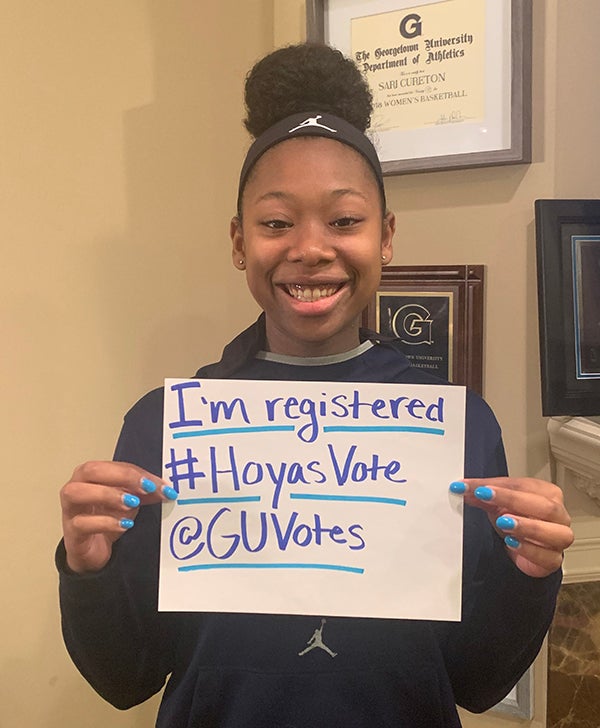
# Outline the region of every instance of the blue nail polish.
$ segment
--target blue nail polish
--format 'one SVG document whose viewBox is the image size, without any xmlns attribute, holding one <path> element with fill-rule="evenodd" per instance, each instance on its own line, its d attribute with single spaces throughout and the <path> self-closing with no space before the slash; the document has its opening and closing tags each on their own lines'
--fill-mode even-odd
<svg viewBox="0 0 600 728">
<path fill-rule="evenodd" d="M 132 494 L 124 494 L 122 498 L 124 505 L 131 508 L 137 508 L 140 504 L 140 499 L 136 496 Z"/>
<path fill-rule="evenodd" d="M 491 501 L 494 495 L 494 493 L 492 489 L 486 486 L 482 486 L 475 489 L 474 494 L 478 499 L 485 501 Z"/>
<path fill-rule="evenodd" d="M 156 490 L 156 484 L 149 479 L 145 477 L 141 479 L 141 486 L 143 490 L 147 493 L 154 493 Z"/>
<path fill-rule="evenodd" d="M 450 483 L 449 490 L 453 493 L 458 494 L 462 494 L 466 492 L 467 488 L 466 483 L 459 481 Z"/>
<path fill-rule="evenodd" d="M 503 530 L 513 530 L 516 526 L 516 521 L 512 518 L 508 516 L 500 516 L 496 521 L 496 526 Z"/>
<path fill-rule="evenodd" d="M 511 536 L 506 536 L 504 539 L 505 544 L 511 548 L 516 549 L 520 546 L 520 541 L 515 538 Z"/>
<path fill-rule="evenodd" d="M 174 500 L 177 499 L 178 495 L 177 491 L 173 488 L 169 486 L 164 486 L 162 489 L 164 496 L 170 500 Z"/>
<path fill-rule="evenodd" d="M 127 530 L 133 527 L 134 525 L 134 521 L 130 519 L 124 518 L 120 520 L 119 524 L 123 529 Z"/>
</svg>

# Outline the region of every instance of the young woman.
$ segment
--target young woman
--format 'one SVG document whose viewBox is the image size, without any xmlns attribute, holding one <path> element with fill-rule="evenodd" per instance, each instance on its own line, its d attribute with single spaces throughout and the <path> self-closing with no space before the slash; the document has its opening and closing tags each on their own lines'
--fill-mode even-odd
<svg viewBox="0 0 600 728">
<path fill-rule="evenodd" d="M 482 712 L 502 698 L 535 658 L 552 617 L 563 551 L 573 539 L 559 488 L 539 480 L 507 477 L 500 430 L 488 406 L 474 393 L 467 394 L 465 482 L 451 487 L 465 498 L 463 617 L 460 623 L 274 615 L 198 613 L 157 613 L 157 588 L 160 503 L 177 495 L 161 478 L 162 391 L 151 391 L 127 413 L 113 462 L 93 462 L 79 466 L 61 492 L 64 538 L 57 552 L 64 637 L 73 660 L 91 685 L 116 707 L 127 708 L 158 692 L 169 677 L 156 725 L 237 728 L 274 726 L 415 727 L 460 726 L 455 703 Z M 275 51 L 257 64 L 246 79 L 247 128 L 255 138 L 244 163 L 240 179 L 237 213 L 231 223 L 233 265 L 245 273 L 249 289 L 264 311 L 259 320 L 227 346 L 220 361 L 199 370 L 197 377 L 281 380 L 441 383 L 408 363 L 395 342 L 386 343 L 359 328 L 360 315 L 377 288 L 382 266 L 391 260 L 395 219 L 387 209 L 380 166 L 373 146 L 364 133 L 370 121 L 371 93 L 353 63 L 325 46 L 301 45 Z"/>
</svg>

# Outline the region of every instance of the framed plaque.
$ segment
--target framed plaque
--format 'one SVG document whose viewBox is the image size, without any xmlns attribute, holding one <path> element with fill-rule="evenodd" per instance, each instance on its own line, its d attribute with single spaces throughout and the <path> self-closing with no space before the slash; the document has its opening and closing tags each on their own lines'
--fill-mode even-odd
<svg viewBox="0 0 600 728">
<path fill-rule="evenodd" d="M 484 267 L 480 265 L 461 265 L 457 266 L 388 266 L 383 268 L 381 282 L 373 300 L 363 314 L 363 325 L 385 335 L 400 339 L 405 354 L 414 366 L 454 383 L 466 385 L 481 394 L 483 382 L 482 366 L 483 360 L 483 303 Z"/>
<path fill-rule="evenodd" d="M 367 79 L 373 94 L 374 111 L 370 129 L 382 163 L 383 173 L 388 175 L 401 173 L 530 162 L 531 158 L 531 0 L 361 0 L 307 0 L 307 39 L 313 41 L 324 41 L 353 58 Z"/>
<path fill-rule="evenodd" d="M 539 323 L 543 415 L 548 416 L 560 415 L 585 416 L 600 415 L 600 200 L 536 200 L 535 205 L 537 255 Z"/>
</svg>

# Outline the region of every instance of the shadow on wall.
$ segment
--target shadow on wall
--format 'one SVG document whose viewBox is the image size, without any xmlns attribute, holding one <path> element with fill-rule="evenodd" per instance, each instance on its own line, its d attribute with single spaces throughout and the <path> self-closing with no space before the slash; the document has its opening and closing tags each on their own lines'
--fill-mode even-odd
<svg viewBox="0 0 600 728">
<path fill-rule="evenodd" d="M 255 0 L 244 4 L 238 39 L 231 22 L 241 12 L 235 2 L 213 3 L 207 6 L 185 1 L 171 6 L 154 0 L 149 3 L 155 50 L 155 90 L 154 103 L 127 111 L 123 118 L 128 216 L 127 239 L 97 246 L 96 295 L 101 298 L 105 277 L 117 278 L 119 295 L 105 301 L 106 338 L 114 362 L 138 363 L 139 391 L 159 385 L 164 376 L 189 376 L 202 364 L 215 359 L 230 336 L 255 318 L 241 274 L 232 268 L 230 257 L 229 220 L 234 213 L 238 172 L 248 140 L 242 125 L 244 74 L 255 59 L 269 49 L 272 41 L 272 3 Z M 110 322 L 121 318 L 125 312 L 132 325 L 115 331 Z M 115 367 L 114 386 L 123 386 L 123 370 Z"/>
</svg>

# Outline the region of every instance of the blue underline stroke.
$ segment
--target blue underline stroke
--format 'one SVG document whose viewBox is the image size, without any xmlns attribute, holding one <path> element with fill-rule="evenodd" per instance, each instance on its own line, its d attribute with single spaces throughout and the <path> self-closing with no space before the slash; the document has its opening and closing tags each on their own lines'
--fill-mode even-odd
<svg viewBox="0 0 600 728">
<path fill-rule="evenodd" d="M 323 426 L 323 432 L 405 432 L 436 435 L 443 436 L 445 433 L 445 429 L 424 427 L 404 426 L 349 426 L 338 425 L 334 426 Z"/>
<path fill-rule="evenodd" d="M 340 571 L 361 574 L 365 572 L 364 568 L 330 564 L 292 563 L 211 563 L 209 564 L 198 564 L 178 567 L 178 571 L 183 572 L 198 570 L 223 569 L 306 569 L 327 570 Z"/>
<path fill-rule="evenodd" d="M 250 433 L 263 432 L 294 431 L 296 426 L 290 425 L 283 425 L 281 426 L 258 426 L 242 427 L 220 428 L 183 432 L 172 433 L 172 438 L 175 439 L 216 435 L 245 434 Z"/>
<path fill-rule="evenodd" d="M 322 494 L 293 493 L 289 495 L 291 499 L 306 500 L 331 501 L 360 502 L 369 502 L 389 504 L 405 506 L 407 501 L 403 499 L 398 499 L 386 497 L 366 496 L 329 495 Z"/>
<path fill-rule="evenodd" d="M 205 504 L 226 503 L 253 502 L 260 502 L 261 498 L 260 496 L 242 496 L 238 497 L 219 497 L 191 498 L 177 499 L 177 505 L 187 505 Z"/>
</svg>

